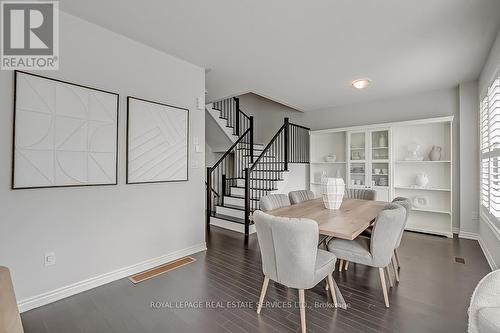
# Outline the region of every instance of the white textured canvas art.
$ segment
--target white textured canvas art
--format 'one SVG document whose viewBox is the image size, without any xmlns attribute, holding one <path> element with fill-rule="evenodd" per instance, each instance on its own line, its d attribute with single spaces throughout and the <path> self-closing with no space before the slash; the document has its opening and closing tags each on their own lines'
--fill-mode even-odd
<svg viewBox="0 0 500 333">
<path fill-rule="evenodd" d="M 186 109 L 140 99 L 128 97 L 127 163 L 127 183 L 143 183 L 177 181 L 186 181 L 188 177 L 188 143 L 189 111 Z"/>
<path fill-rule="evenodd" d="M 14 164 L 12 185 L 14 189 L 27 188 L 96 185 L 109 185 L 117 183 L 117 139 L 118 95 L 113 93 L 22 72 L 16 72 L 15 101 Z"/>
</svg>

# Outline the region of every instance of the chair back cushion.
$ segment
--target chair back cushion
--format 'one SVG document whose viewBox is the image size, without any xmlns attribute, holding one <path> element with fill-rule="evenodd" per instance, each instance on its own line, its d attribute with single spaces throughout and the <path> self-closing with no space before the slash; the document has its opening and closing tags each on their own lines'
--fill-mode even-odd
<svg viewBox="0 0 500 333">
<path fill-rule="evenodd" d="M 260 198 L 260 209 L 263 211 L 267 211 L 277 209 L 283 207 L 290 206 L 290 201 L 288 196 L 284 194 L 273 194 L 265 196 L 264 196 Z"/>
<path fill-rule="evenodd" d="M 371 189 L 364 189 L 346 188 L 346 198 L 351 199 L 373 200 L 375 200 L 376 195 L 376 191 Z"/>
<path fill-rule="evenodd" d="M 315 197 L 313 192 L 309 190 L 296 190 L 298 191 L 293 191 L 288 193 L 289 199 L 292 205 L 300 203 L 306 201 L 314 199 Z"/>
<path fill-rule="evenodd" d="M 257 233 L 259 245 L 262 257 L 262 266 L 264 275 L 277 282 L 292 288 L 304 289 L 312 284 L 314 280 L 319 232 L 318 226 L 315 221 L 308 219 L 300 219 L 270 216 L 261 211 L 255 211 L 253 215 Z"/>
<path fill-rule="evenodd" d="M 468 312 L 469 315 L 468 332 L 473 333 L 484 332 L 480 329 L 486 324 L 488 326 L 495 325 L 495 321 L 484 317 L 489 315 L 487 313 L 495 313 L 495 311 L 485 311 L 482 315 L 479 313 L 481 309 L 492 308 L 500 308 L 500 270 L 492 271 L 480 280 L 472 295 Z M 494 332 L 500 332 L 500 327 L 498 327 Z"/>
<path fill-rule="evenodd" d="M 406 211 L 401 205 L 389 202 L 379 214 L 375 222 L 372 233 L 370 244 L 370 250 L 373 260 L 373 266 L 378 267 L 385 267 L 390 263 L 395 247 L 404 227 Z"/>
<path fill-rule="evenodd" d="M 8 268 L 0 266 L 0 333 L 24 333 L 18 309 L 11 278 L 10 273 Z"/>
<path fill-rule="evenodd" d="M 404 207 L 406 212 L 405 217 L 405 223 L 400 235 L 396 244 L 396 249 L 399 248 L 402 238 L 404 230 L 404 226 L 405 228 L 412 208 L 412 206 L 411 202 L 408 198 L 402 197 L 397 197 L 391 201 L 393 202 L 391 203 L 395 203 L 400 205 Z"/>
</svg>

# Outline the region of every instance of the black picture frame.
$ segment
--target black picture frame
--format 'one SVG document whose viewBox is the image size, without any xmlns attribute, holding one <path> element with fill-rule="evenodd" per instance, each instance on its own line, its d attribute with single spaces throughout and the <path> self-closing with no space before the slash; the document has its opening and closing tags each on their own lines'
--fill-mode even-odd
<svg viewBox="0 0 500 333">
<path fill-rule="evenodd" d="M 187 108 L 169 104 L 150 100 L 142 98 L 131 96 L 127 96 L 127 110 L 126 133 L 126 184 L 143 184 L 166 183 L 185 182 L 189 181 L 189 164 L 190 160 L 189 156 L 190 152 L 189 146 L 190 120 L 190 110 Z M 129 140 L 130 118 L 130 101 L 131 99 L 139 101 L 158 105 L 178 109 L 187 112 L 187 121 L 186 144 L 187 149 L 186 156 L 186 179 L 176 180 L 141 181 L 140 182 L 136 181 L 132 182 L 129 178 Z"/>
</svg>

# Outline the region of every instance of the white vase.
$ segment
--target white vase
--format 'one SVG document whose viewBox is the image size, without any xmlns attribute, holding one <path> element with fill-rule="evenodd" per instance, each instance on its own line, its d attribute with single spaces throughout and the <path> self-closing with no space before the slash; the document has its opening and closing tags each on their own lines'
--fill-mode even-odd
<svg viewBox="0 0 500 333">
<path fill-rule="evenodd" d="M 420 173 L 419 175 L 418 173 L 415 179 L 417 185 L 423 187 L 424 187 L 428 184 L 429 180 L 426 174 Z"/>
<path fill-rule="evenodd" d="M 343 178 L 325 178 L 322 180 L 321 189 L 322 197 L 324 204 L 327 209 L 339 209 L 342 203 L 343 198 L 345 191 L 345 184 Z"/>
</svg>

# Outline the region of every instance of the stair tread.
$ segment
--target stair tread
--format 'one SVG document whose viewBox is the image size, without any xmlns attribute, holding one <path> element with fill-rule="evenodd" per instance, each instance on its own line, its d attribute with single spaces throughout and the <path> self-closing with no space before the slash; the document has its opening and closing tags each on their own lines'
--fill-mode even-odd
<svg viewBox="0 0 500 333">
<path fill-rule="evenodd" d="M 226 195 L 223 197 L 227 197 L 241 199 L 245 199 L 245 197 L 244 196 L 236 195 Z M 257 201 L 261 200 L 260 199 L 253 197 L 252 196 L 251 200 Z"/>
<path fill-rule="evenodd" d="M 279 189 L 275 188 L 262 188 L 254 187 L 250 187 L 251 190 L 258 190 L 271 191 L 275 191 Z M 237 186 L 231 186 L 231 188 L 234 188 L 245 189 L 245 187 Z"/>
<path fill-rule="evenodd" d="M 243 211 L 246 210 L 240 206 L 239 206 L 225 203 L 221 206 L 216 206 L 218 207 L 222 207 L 232 209 Z"/>
<path fill-rule="evenodd" d="M 245 221 L 244 219 L 235 217 L 222 214 L 216 213 L 212 213 L 211 216 L 217 218 L 225 220 L 232 222 L 243 224 L 245 223 Z"/>
</svg>

